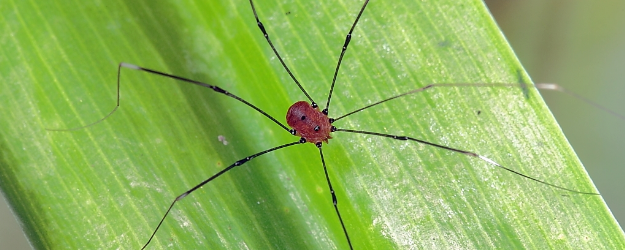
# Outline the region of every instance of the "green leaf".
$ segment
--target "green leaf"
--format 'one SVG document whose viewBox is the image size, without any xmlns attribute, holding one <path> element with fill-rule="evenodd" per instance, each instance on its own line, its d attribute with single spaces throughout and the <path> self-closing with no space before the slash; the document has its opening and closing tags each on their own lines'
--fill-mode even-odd
<svg viewBox="0 0 625 250">
<path fill-rule="evenodd" d="M 51 132 L 43 128 L 74 128 L 102 119 L 115 105 L 118 62 L 127 62 L 219 86 L 254 104 L 283 123 L 288 105 L 305 98 L 289 77 L 259 31 L 247 1 L 108 1 L 104 2 L 6 1 L 0 7 L 1 43 L 0 142 L 0 185 L 34 247 L 52 249 L 141 248 L 174 198 L 239 159 L 299 139 L 240 102 L 201 87 L 137 71 L 121 69 L 121 107 L 102 123 L 72 132 Z M 337 132 L 323 150 L 340 209 L 355 249 L 430 249 L 435 248 L 496 249 L 620 249 L 625 247 L 623 233 L 600 196 L 579 195 L 554 189 L 504 171 L 478 159 L 412 142 Z M 379 100 L 433 83 L 529 83 L 530 81 L 481 1 L 371 1 L 356 29 L 339 74 L 329 115 L 335 117 Z M 266 154 L 237 167 L 177 203 L 149 248 L 212 249 L 344 249 L 349 248 L 335 214 L 317 148 L 309 143 Z M 436 88 L 380 105 L 336 122 L 337 127 L 409 136 L 481 154 L 505 166 L 560 186 L 593 193 L 594 186 L 537 92 L 515 88 Z M 342 1 L 257 1 L 257 11 L 275 45 L 297 78 L 323 108 L 342 43 L 363 1 Z M 227 146 L 217 138 L 226 137 Z"/>
</svg>

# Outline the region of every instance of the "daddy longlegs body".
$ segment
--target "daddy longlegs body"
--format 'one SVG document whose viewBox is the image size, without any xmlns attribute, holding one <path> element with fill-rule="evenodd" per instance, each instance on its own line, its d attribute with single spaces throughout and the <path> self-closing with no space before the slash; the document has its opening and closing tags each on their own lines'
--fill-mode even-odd
<svg viewBox="0 0 625 250">
<path fill-rule="evenodd" d="M 489 164 L 496 168 L 510 172 L 523 178 L 574 194 L 598 195 L 598 193 L 571 189 L 538 179 L 512 169 L 476 152 L 426 141 L 408 135 L 390 134 L 373 131 L 345 129 L 335 124 L 340 121 L 356 113 L 363 112 L 369 108 L 410 95 L 439 88 L 456 87 L 492 87 L 519 88 L 519 84 L 482 84 L 478 83 L 432 84 L 383 99 L 342 115 L 332 116 L 331 101 L 341 63 L 348 48 L 353 35 L 357 30 L 357 25 L 367 7 L 369 0 L 365 0 L 348 31 L 340 52 L 326 101 L 320 104 L 314 101 L 289 68 L 274 45 L 255 8 L 253 0 L 249 0 L 251 9 L 259 29 L 282 66 L 296 85 L 306 97 L 306 101 L 298 101 L 289 108 L 286 115 L 287 126 L 274 117 L 265 112 L 253 104 L 217 86 L 162 72 L 127 63 L 120 63 L 118 68 L 117 91 L 117 106 L 107 115 L 101 119 L 88 125 L 71 129 L 58 129 L 57 131 L 77 130 L 97 124 L 105 120 L 115 112 L 119 106 L 120 81 L 122 68 L 137 70 L 170 78 L 208 88 L 220 94 L 236 100 L 253 109 L 297 138 L 295 141 L 264 150 L 252 155 L 240 159 L 196 185 L 192 187 L 175 198 L 160 220 L 142 248 L 146 248 L 154 238 L 176 203 L 203 186 L 234 168 L 240 166 L 257 157 L 284 148 L 307 143 L 313 143 L 318 148 L 320 164 L 324 172 L 331 202 L 336 215 L 336 222 L 341 225 L 345 239 L 351 250 L 355 236 L 349 233 L 350 229 L 341 215 L 340 202 L 337 198 L 328 171 L 328 166 L 323 153 L 323 143 L 327 143 L 331 139 L 333 133 L 340 132 L 347 134 L 361 134 L 387 138 L 392 140 L 409 141 L 474 158 Z M 558 88 L 557 85 L 538 85 L 539 88 L 553 89 Z M 478 115 L 482 112 L 476 111 Z"/>
</svg>

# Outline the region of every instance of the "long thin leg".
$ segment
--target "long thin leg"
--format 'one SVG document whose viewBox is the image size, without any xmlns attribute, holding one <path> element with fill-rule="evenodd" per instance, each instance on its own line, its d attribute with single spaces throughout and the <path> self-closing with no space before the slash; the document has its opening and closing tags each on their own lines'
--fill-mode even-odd
<svg viewBox="0 0 625 250">
<path fill-rule="evenodd" d="M 416 89 L 390 97 L 366 106 L 355 110 L 331 120 L 331 122 L 337 121 L 353 114 L 383 103 L 405 96 L 416 93 L 425 91 L 431 89 L 443 87 L 495 87 L 518 88 L 525 88 L 523 87 L 519 87 L 519 84 L 509 83 L 437 83 L 427 85 L 421 88 Z M 613 115 L 625 121 L 625 116 L 618 113 L 612 110 L 573 92 L 567 90 L 559 85 L 551 83 L 538 83 L 533 86 L 538 89 L 541 89 L 559 91 L 572 96 Z"/>
<path fill-rule="evenodd" d="M 621 119 L 621 120 L 625 120 L 625 115 L 620 114 L 608 108 L 601 105 L 596 102 L 582 96 L 574 92 L 568 90 L 557 84 L 551 83 L 536 83 L 535 86 L 538 89 L 540 89 L 558 91 L 567 94 L 581 100 L 586 103 L 604 111 L 613 115 Z"/>
<path fill-rule="evenodd" d="M 277 57 L 287 72 L 297 85 L 300 89 L 310 101 L 313 107 L 317 107 L 317 105 L 314 101 L 305 90 L 299 82 L 292 73 L 283 60 L 275 48 L 269 37 L 269 36 L 264 27 L 264 26 L 261 21 L 260 21 L 256 11 L 252 0 L 249 0 L 254 16 L 257 22 L 257 24 L 274 53 Z"/>
<path fill-rule="evenodd" d="M 334 207 L 340 222 L 346 238 L 348 243 L 351 250 L 353 250 L 352 244 L 342 218 L 339 211 L 337 204 L 337 199 L 329 177 L 327 169 L 322 151 L 322 143 L 320 142 L 316 144 L 319 150 L 324 171 L 326 178 L 332 197 L 333 205 Z"/>
<path fill-rule="evenodd" d="M 252 155 L 239 160 L 217 173 L 175 198 L 160 221 L 155 229 L 149 239 L 141 249 L 145 249 L 154 237 L 156 233 L 171 210 L 175 204 L 175 203 L 184 198 L 196 190 L 225 173 L 237 166 L 240 166 L 249 161 L 261 155 L 283 148 L 298 144 L 301 144 L 307 142 L 302 139 L 296 142 L 286 144 L 269 149 Z"/>
<path fill-rule="evenodd" d="M 502 83 L 438 83 L 436 84 L 430 84 L 425 86 L 421 88 L 416 89 L 403 93 L 397 95 L 374 103 L 358 109 L 333 119 L 331 119 L 331 122 L 334 122 L 344 118 L 353 114 L 364 110 L 369 108 L 401 97 L 420 92 L 427 91 L 425 90 L 441 87 L 505 87 L 512 88 L 510 87 L 518 88 L 519 86 L 518 84 Z"/>
<path fill-rule="evenodd" d="M 118 67 L 117 84 L 117 101 L 116 105 L 112 111 L 104 117 L 92 123 L 79 127 L 67 129 L 52 129 L 46 128 L 46 130 L 51 131 L 73 131 L 85 128 L 99 123 L 103 121 L 110 116 L 117 110 L 120 105 L 120 79 L 121 71 L 122 67 L 146 72 L 190 83 L 211 89 L 216 92 L 228 96 L 237 100 L 252 108 L 258 112 L 265 116 L 284 129 L 292 133 L 290 129 L 280 122 L 271 116 L 254 105 L 231 93 L 217 86 L 177 76 L 154 70 L 145 68 L 135 65 L 121 62 Z"/>
<path fill-rule="evenodd" d="M 363 134 L 385 137 L 397 140 L 406 140 L 413 141 L 421 143 L 443 149 L 463 154 L 472 157 L 480 159 L 490 164 L 515 174 L 520 176 L 531 180 L 537 182 L 559 189 L 567 191 L 574 193 L 590 195 L 600 195 L 599 193 L 579 191 L 563 187 L 540 180 L 503 166 L 500 164 L 484 156 L 472 152 L 449 147 L 406 136 L 401 136 L 395 135 L 385 134 L 374 132 L 364 131 L 345 129 L 339 129 L 337 128 L 333 131 L 341 132 L 345 132 Z"/>
<path fill-rule="evenodd" d="M 369 1 L 370 0 L 366 0 L 356 18 L 347 35 L 343 45 L 342 49 L 334 74 L 330 90 L 328 96 L 326 107 L 322 112 L 327 115 L 328 115 L 330 102 L 339 69 L 343 58 L 349 44 L 353 31 L 359 20 L 367 5 Z"/>
</svg>

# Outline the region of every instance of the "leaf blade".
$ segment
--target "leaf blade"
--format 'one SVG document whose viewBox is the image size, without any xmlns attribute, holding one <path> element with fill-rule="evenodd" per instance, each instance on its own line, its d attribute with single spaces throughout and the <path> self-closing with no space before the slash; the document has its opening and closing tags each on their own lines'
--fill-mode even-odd
<svg viewBox="0 0 625 250">
<path fill-rule="evenodd" d="M 139 72 L 123 71 L 122 108 L 104 124 L 73 133 L 49 133 L 41 138 L 38 124 L 84 124 L 103 116 L 114 101 L 111 89 L 115 79 L 114 65 L 122 60 L 212 83 L 239 95 L 279 118 L 289 104 L 301 97 L 258 32 L 246 2 L 219 3 L 174 2 L 154 5 L 143 2 L 116 2 L 104 11 L 96 4 L 66 9 L 62 6 L 38 6 L 33 18 L 22 18 L 23 25 L 44 23 L 47 17 L 70 24 L 74 16 L 93 17 L 87 24 L 60 28 L 49 24 L 27 33 L 28 48 L 34 48 L 41 62 L 31 65 L 24 61 L 17 65 L 47 70 L 47 75 L 33 76 L 35 95 L 22 94 L 44 118 L 28 118 L 36 150 L 44 175 L 14 175 L 13 179 L 22 180 L 24 188 L 2 188 L 17 201 L 20 194 L 32 192 L 38 202 L 18 214 L 37 217 L 25 223 L 39 248 L 139 247 L 152 230 L 172 198 L 227 165 L 252 153 L 296 139 L 282 132 L 274 124 L 235 101 L 210 92 Z M 573 197 L 557 199 L 557 192 L 491 169 L 487 164 L 430 148 L 374 138 L 339 135 L 324 147 L 331 176 L 351 235 L 358 235 L 355 247 L 498 248 L 587 248 L 623 246 L 622 233 L 613 228 L 610 238 L 597 231 L 576 230 L 593 224 L 591 219 L 600 219 L 614 228 L 609 212 L 597 198 Z M 344 63 L 331 113 L 342 113 L 402 91 L 437 82 L 529 82 L 521 67 L 479 1 L 457 6 L 454 2 L 432 3 L 400 2 L 396 5 L 386 5 L 373 1 L 357 30 Z M 233 249 L 248 248 L 347 248 L 332 208 L 321 168 L 312 144 L 261 157 L 193 194 L 180 203 L 152 244 L 185 248 L 202 247 Z M 467 148 L 561 184 L 588 178 L 536 92 L 530 91 L 464 88 L 414 96 L 354 117 L 343 125 L 391 133 L 422 133 L 423 138 L 454 147 Z M 259 13 L 282 55 L 313 96 L 324 98 L 342 38 L 360 3 L 356 1 L 336 4 L 306 2 L 258 5 Z M 41 47 L 61 48 L 59 52 L 37 49 L 46 36 L 37 34 L 53 34 L 62 40 Z M 593 188 L 586 180 L 570 184 L 579 189 Z M 16 172 L 23 172 L 29 164 L 10 163 Z M 20 144 L 7 139 L 3 140 L 16 152 Z M 405 25 L 414 27 L 415 31 L 388 28 Z M 37 205 L 52 210 L 51 214 L 37 212 Z M 217 140 L 216 136 L 224 135 L 229 142 L 228 146 Z M 106 48 L 100 54 L 86 47 Z M 85 221 L 84 227 L 64 223 Z M 518 192 L 524 190 L 543 195 L 529 195 Z M 79 40 L 77 34 L 94 34 Z M 476 108 L 484 112 L 475 119 Z M 3 138 L 17 138 L 18 132 Z M 111 31 L 93 27 L 113 27 Z M 103 61 L 111 67 L 99 67 Z M 542 162 L 553 156 L 554 162 Z M 82 60 L 80 55 L 93 55 Z"/>
</svg>

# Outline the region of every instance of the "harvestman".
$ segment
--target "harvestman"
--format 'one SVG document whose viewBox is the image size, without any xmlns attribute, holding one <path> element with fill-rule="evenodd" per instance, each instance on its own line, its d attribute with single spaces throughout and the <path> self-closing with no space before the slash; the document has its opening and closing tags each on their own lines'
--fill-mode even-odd
<svg viewBox="0 0 625 250">
<path fill-rule="evenodd" d="M 237 161 L 175 198 L 167 210 L 142 249 L 147 247 L 171 210 L 176 203 L 196 190 L 230 170 L 264 154 L 298 144 L 311 143 L 315 144 L 318 150 L 335 211 L 350 249 L 353 249 L 349 234 L 339 210 L 337 199 L 329 177 L 322 149 L 322 142 L 327 143 L 333 132 L 341 132 L 362 134 L 385 137 L 397 140 L 412 141 L 477 158 L 499 168 L 531 180 L 559 189 L 574 193 L 592 195 L 599 195 L 598 193 L 578 191 L 553 184 L 534 178 L 501 165 L 495 161 L 476 153 L 429 142 L 407 136 L 394 135 L 368 131 L 345 129 L 337 128 L 334 123 L 353 114 L 388 101 L 437 87 L 460 87 L 464 86 L 483 87 L 519 87 L 518 85 L 508 84 L 432 84 L 379 101 L 335 118 L 328 117 L 331 98 L 340 66 L 351 39 L 352 34 L 369 1 L 366 0 L 361 8 L 346 37 L 335 69 L 325 108 L 320 111 L 318 104 L 312 99 L 292 73 L 274 46 L 258 16 L 252 0 L 249 0 L 251 8 L 258 26 L 264 37 L 285 70 L 309 101 L 298 101 L 287 110 L 286 120 L 291 129 L 286 126 L 259 108 L 243 99 L 217 86 L 126 63 L 120 63 L 118 67 L 117 86 L 117 104 L 113 110 L 101 119 L 88 125 L 70 129 L 47 129 L 53 131 L 65 131 L 78 130 L 102 122 L 115 112 L 119 106 L 120 78 L 122 67 L 146 72 L 194 84 L 211 89 L 216 92 L 237 100 L 257 111 L 293 135 L 300 138 L 296 141 L 271 148 L 246 157 Z M 539 88 L 566 91 L 559 86 L 554 84 L 535 85 Z M 582 97 L 575 96 L 597 107 L 620 117 L 622 116 Z"/>
</svg>

